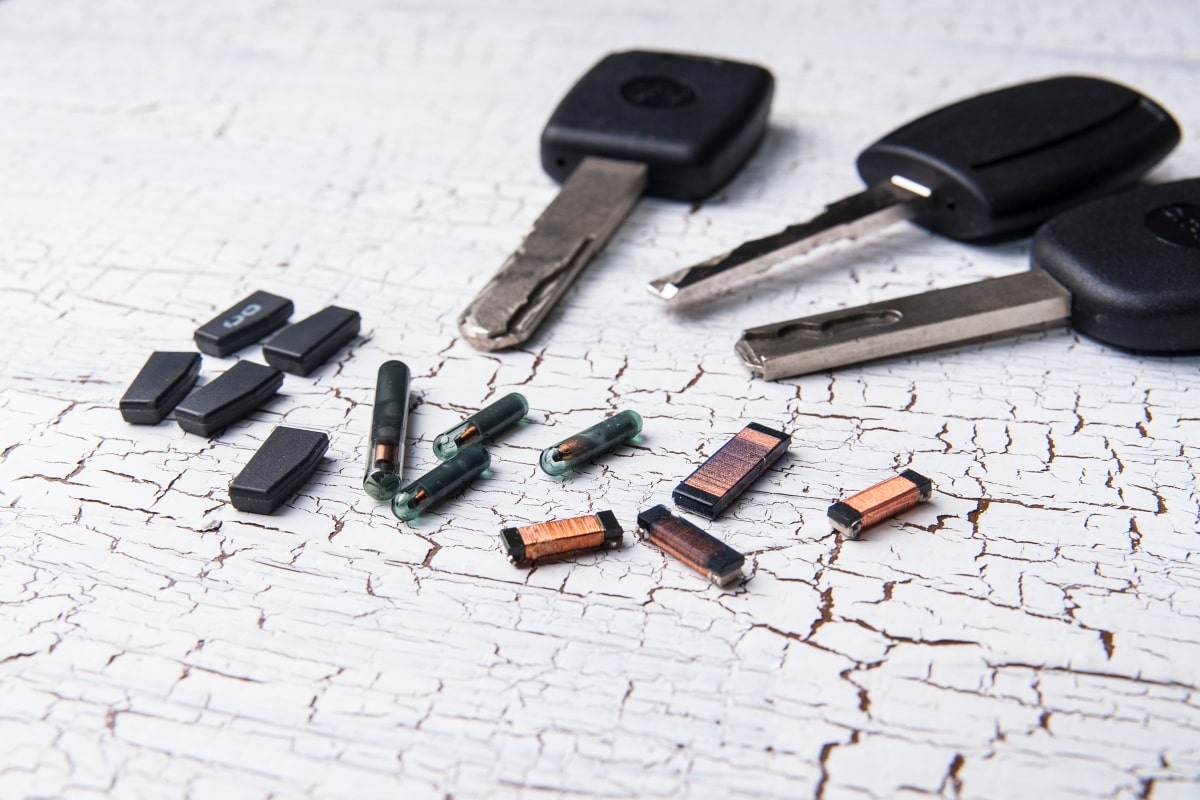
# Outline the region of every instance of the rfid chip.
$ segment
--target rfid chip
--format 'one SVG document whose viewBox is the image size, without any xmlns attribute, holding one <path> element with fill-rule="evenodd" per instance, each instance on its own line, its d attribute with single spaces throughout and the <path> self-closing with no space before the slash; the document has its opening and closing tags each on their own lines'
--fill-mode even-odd
<svg viewBox="0 0 1200 800">
<path fill-rule="evenodd" d="M 687 520 L 674 515 L 664 505 L 657 505 L 638 514 L 637 521 L 640 536 L 681 561 L 690 568 L 707 577 L 717 586 L 724 587 L 742 577 L 745 557 L 741 554 Z"/>
<path fill-rule="evenodd" d="M 593 514 L 572 518 L 538 523 L 517 528 L 511 527 L 501 530 L 501 537 L 509 560 L 514 566 L 527 567 L 539 562 L 593 550 L 620 547 L 622 540 L 623 532 L 611 509 Z"/>
<path fill-rule="evenodd" d="M 912 470 L 905 470 L 897 476 L 886 480 L 831 505 L 826 513 L 835 529 L 854 539 L 859 538 L 862 530 L 928 500 L 934 488 L 932 480 Z"/>
<path fill-rule="evenodd" d="M 330 444 L 328 436 L 321 432 L 280 426 L 275 428 L 246 465 L 230 484 L 229 493 L 231 504 L 240 511 L 259 514 L 271 514 L 302 487 L 310 478 Z"/>
<path fill-rule="evenodd" d="M 154 351 L 119 401 L 119 409 L 124 420 L 132 424 L 157 424 L 185 397 L 197 380 L 202 357 L 195 353 Z"/>
<path fill-rule="evenodd" d="M 335 306 L 328 307 L 282 330 L 263 346 L 264 361 L 286 372 L 302 376 L 308 375 L 357 335 L 360 329 L 361 318 L 358 312 Z"/>
<path fill-rule="evenodd" d="M 787 451 L 791 440 L 790 435 L 755 423 L 750 423 L 674 489 L 672 496 L 676 505 L 685 510 L 694 512 L 714 520 L 755 480 L 760 476 Z"/>
<path fill-rule="evenodd" d="M 293 312 L 294 307 L 291 300 L 263 291 L 256 291 L 209 321 L 195 331 L 194 340 L 200 352 L 216 356 L 223 356 L 235 352 L 260 340 L 284 325 Z"/>
<path fill-rule="evenodd" d="M 189 396 L 176 410 L 176 419 L 180 427 L 187 432 L 210 437 L 231 424 L 243 418 L 276 393 L 283 382 L 283 375 L 279 370 L 247 361 L 238 361 L 224 373 Z"/>
</svg>

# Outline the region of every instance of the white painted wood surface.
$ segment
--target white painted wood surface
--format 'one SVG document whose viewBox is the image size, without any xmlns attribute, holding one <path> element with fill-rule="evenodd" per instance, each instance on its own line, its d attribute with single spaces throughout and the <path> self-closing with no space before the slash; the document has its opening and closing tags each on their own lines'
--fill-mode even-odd
<svg viewBox="0 0 1200 800">
<path fill-rule="evenodd" d="M 668 316 L 641 287 L 645 280 L 796 220 L 859 188 L 852 160 L 862 146 L 912 116 L 980 90 L 1056 73 L 1096 73 L 1139 87 L 1176 113 L 1185 141 L 1153 174 L 1155 181 L 1200 175 L 1200 8 L 1194 2 L 1061 4 L 612 2 L 0 2 L 0 307 L 4 311 L 0 518 L 0 797 L 685 797 L 1197 797 L 1200 766 L 1200 568 L 1197 563 L 1198 359 L 1134 358 L 1062 330 L 772 384 L 751 379 L 731 350 L 742 327 L 1025 269 L 1028 243 L 968 248 L 905 226 L 814 260 L 694 317 Z M 457 338 L 454 319 L 556 192 L 537 164 L 537 134 L 561 94 L 602 53 L 636 46 L 704 52 L 768 64 L 779 82 L 770 135 L 742 175 L 702 207 L 645 200 L 527 350 L 481 356 Z M 151 349 L 189 349 L 196 325 L 260 287 L 295 299 L 298 318 L 333 302 L 363 313 L 363 337 L 311 378 L 288 377 L 280 397 L 211 443 L 176 428 L 124 425 L 115 404 Z M 375 368 L 389 356 L 410 363 L 416 392 L 406 477 L 430 468 L 432 436 L 509 389 L 530 397 L 530 422 L 497 445 L 491 478 L 407 528 L 359 490 Z M 750 555 L 756 577 L 726 594 L 632 537 L 633 520 L 749 420 L 785 426 L 796 435 L 791 454 L 709 530 Z M 272 518 L 234 512 L 225 487 L 276 423 L 330 431 L 330 457 L 304 491 Z M 510 567 L 499 550 L 499 527 L 611 508 L 628 529 L 625 549 L 525 571 Z M 908 464 L 938 481 L 933 502 L 844 545 L 829 532 L 827 504 Z M 645 440 L 559 483 L 535 469 L 538 450 L 622 407 L 645 415 Z M 233 361 L 205 357 L 205 381 Z"/>
</svg>

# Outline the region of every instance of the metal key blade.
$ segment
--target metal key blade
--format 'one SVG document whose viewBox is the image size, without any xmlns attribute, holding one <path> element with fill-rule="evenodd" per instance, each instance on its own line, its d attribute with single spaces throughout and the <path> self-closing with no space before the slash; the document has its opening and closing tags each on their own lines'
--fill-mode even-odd
<svg viewBox="0 0 1200 800">
<path fill-rule="evenodd" d="M 516 346 L 530 338 L 555 304 L 592 259 L 599 253 L 638 201 L 647 183 L 647 168 L 644 164 L 590 157 L 579 164 L 523 242 L 473 300 L 457 321 L 460 332 L 475 349 L 490 351 Z"/>
<path fill-rule="evenodd" d="M 736 352 L 750 370 L 767 381 L 796 376 L 876 359 L 976 340 L 999 334 L 1067 321 L 1071 310 L 1071 293 L 1041 269 L 1035 269 L 1024 273 L 749 329 L 736 344 Z"/>
<path fill-rule="evenodd" d="M 853 238 L 913 216 L 916 205 L 929 197 L 932 190 L 901 176 L 894 176 L 861 192 L 831 204 L 811 220 L 791 226 L 776 234 L 744 243 L 732 251 L 656 279 L 647 286 L 652 293 L 673 304 L 684 305 L 711 299 L 784 261 L 806 253 L 819 246 L 843 239 Z"/>
</svg>

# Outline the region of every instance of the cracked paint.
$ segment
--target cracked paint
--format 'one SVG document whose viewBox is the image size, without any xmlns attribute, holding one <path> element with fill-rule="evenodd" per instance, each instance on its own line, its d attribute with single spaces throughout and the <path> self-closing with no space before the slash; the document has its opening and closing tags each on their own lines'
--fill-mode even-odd
<svg viewBox="0 0 1200 800">
<path fill-rule="evenodd" d="M 0 797 L 686 797 L 1194 797 L 1200 779 L 1200 569 L 1197 565 L 1200 367 L 1195 358 L 1148 358 L 1116 352 L 1061 328 L 772 384 L 751 378 L 731 350 L 741 328 L 1024 269 L 1028 242 L 968 248 L 902 225 L 843 246 L 695 312 L 668 315 L 639 284 L 806 216 L 857 187 L 851 165 L 860 146 L 925 109 L 1013 80 L 1013 53 L 1037 51 L 1039 72 L 1095 72 L 1141 87 L 1171 108 L 1187 132 L 1200 126 L 1193 71 L 1197 47 L 1171 15 L 1118 3 L 1015 8 L 1001 17 L 930 0 L 895 8 L 769 3 L 736 18 L 719 2 L 617 3 L 334 7 L 305 1 L 191 4 L 166 14 L 142 1 L 94 5 L 3 4 L 0 56 L 1 153 L 0 302 L 13 324 L 0 342 Z M 671 44 L 769 64 L 778 80 L 774 122 L 759 152 L 719 195 L 691 206 L 646 198 L 525 349 L 482 355 L 459 339 L 454 320 L 555 194 L 535 157 L 539 128 L 571 78 L 607 50 Z M 190 349 L 194 327 L 256 288 L 293 298 L 299 318 L 334 302 L 363 314 L 363 335 L 309 377 L 288 376 L 278 396 L 214 440 L 120 421 L 116 401 L 151 349 Z M 433 436 L 510 390 L 529 397 L 531 413 L 494 445 L 491 471 L 461 496 L 404 527 L 360 489 L 376 367 L 403 358 L 414 375 L 406 479 L 429 470 Z M 707 529 L 746 555 L 754 578 L 723 593 L 634 535 L 634 520 L 750 420 L 789 430 L 793 449 Z M 278 423 L 328 431 L 331 448 L 312 479 L 274 516 L 241 515 L 228 505 L 227 485 Z M 623 548 L 521 570 L 505 561 L 499 528 L 612 509 L 627 531 Z M 824 514 L 829 502 L 908 467 L 936 480 L 934 498 L 848 543 L 833 534 Z M 564 480 L 549 480 L 536 466 L 540 449 L 624 407 L 645 418 L 644 436 Z M 1188 140 L 1153 176 L 1165 180 L 1200 174 L 1200 151 Z M 234 362 L 205 356 L 201 382 Z"/>
</svg>

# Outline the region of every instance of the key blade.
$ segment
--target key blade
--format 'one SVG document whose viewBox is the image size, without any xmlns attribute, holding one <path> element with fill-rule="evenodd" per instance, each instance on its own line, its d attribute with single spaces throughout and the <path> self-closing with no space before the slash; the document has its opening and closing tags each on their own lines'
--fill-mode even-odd
<svg viewBox="0 0 1200 800">
<path fill-rule="evenodd" d="M 633 208 L 647 184 L 647 168 L 644 164 L 588 157 L 581 162 L 540 217 L 519 248 L 506 261 L 463 312 L 457 323 L 462 336 L 477 350 L 491 351 L 513 347 L 527 341 L 589 262 L 600 252 Z"/>
<path fill-rule="evenodd" d="M 1009 332 L 1067 321 L 1071 310 L 1071 293 L 1042 270 L 1036 269 L 1023 273 L 749 329 L 736 344 L 735 350 L 751 372 L 767 380 L 776 380 L 886 357 L 971 341 Z"/>
<path fill-rule="evenodd" d="M 819 246 L 843 239 L 853 238 L 916 215 L 917 205 L 929 197 L 931 189 L 900 176 L 894 176 L 861 192 L 831 204 L 811 220 L 791 226 L 776 234 L 747 242 L 729 252 L 654 280 L 648 286 L 651 293 L 675 305 L 684 305 L 705 301 L 725 293 L 782 262 L 806 253 Z"/>
</svg>

